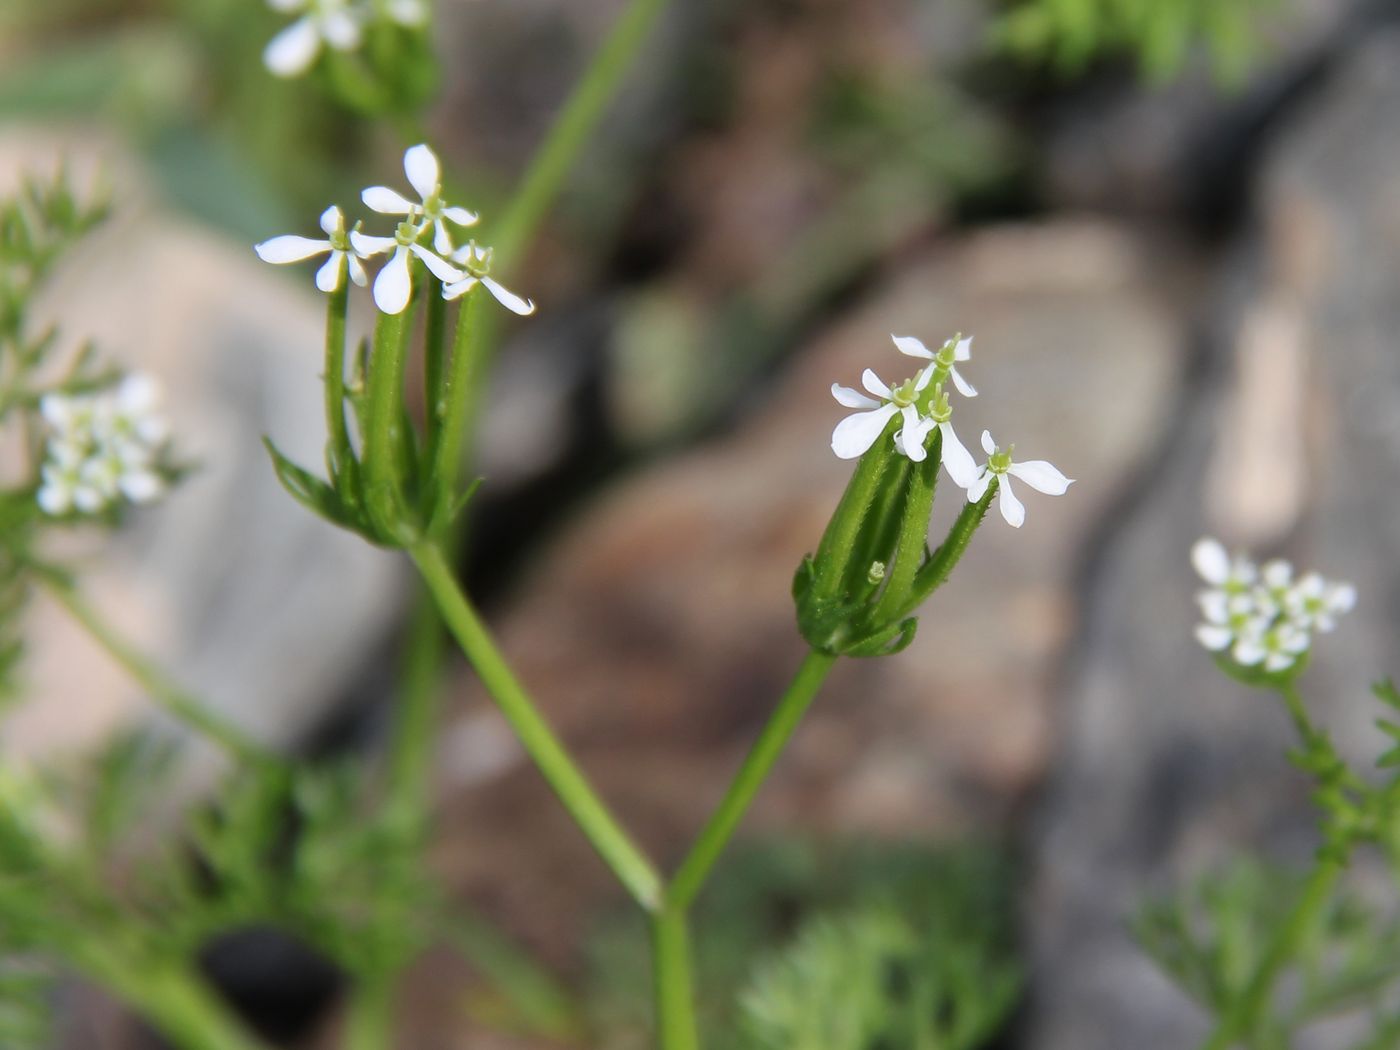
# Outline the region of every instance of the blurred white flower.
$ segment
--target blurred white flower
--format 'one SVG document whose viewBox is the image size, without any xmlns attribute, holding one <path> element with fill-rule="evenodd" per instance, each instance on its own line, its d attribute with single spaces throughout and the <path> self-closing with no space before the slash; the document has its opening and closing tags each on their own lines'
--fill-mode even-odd
<svg viewBox="0 0 1400 1050">
<path fill-rule="evenodd" d="M 134 373 L 113 389 L 89 395 L 46 395 L 39 408 L 50 430 L 37 501 L 46 514 L 60 516 L 75 512 L 93 514 L 124 498 L 133 503 L 149 502 L 164 493 L 166 484 L 158 465 L 169 433 L 166 421 L 158 412 L 159 392 L 153 379 Z"/>
<path fill-rule="evenodd" d="M 399 222 L 394 238 L 364 235 L 357 230 L 351 232 L 350 239 L 355 251 L 364 258 L 392 251 L 392 256 L 379 272 L 373 286 L 373 293 L 377 307 L 386 314 L 397 315 L 406 308 L 411 297 L 412 287 L 410 256 L 415 256 L 421 260 L 431 273 L 446 285 L 461 280 L 463 274 L 438 255 L 418 243 L 421 230 L 408 221 Z"/>
<path fill-rule="evenodd" d="M 320 226 L 327 235 L 327 239 L 321 240 L 294 235 L 286 235 L 275 237 L 254 246 L 254 250 L 263 261 L 276 264 L 287 264 L 329 253 L 329 257 L 316 274 L 316 285 L 323 292 L 330 293 L 339 289 L 347 270 L 352 281 L 359 286 L 367 285 L 367 275 L 361 261 L 363 257 L 354 246 L 346 229 L 344 214 L 338 206 L 330 206 L 320 216 Z"/>
<path fill-rule="evenodd" d="M 927 456 L 924 441 L 935 422 L 921 416 L 916 406 L 918 395 L 927 389 L 934 369 L 930 368 L 892 388 L 885 384 L 873 370 L 866 368 L 862 375 L 862 386 L 879 400 L 868 397 L 851 388 L 833 384 L 831 390 L 836 401 L 844 407 L 863 410 L 844 418 L 832 432 L 831 446 L 836 455 L 844 460 L 858 458 L 871 448 L 884 430 L 888 421 L 898 414 L 903 417 L 903 424 L 895 439 L 897 449 L 916 463 L 923 461 Z"/>
<path fill-rule="evenodd" d="M 379 7 L 387 19 L 401 25 L 412 28 L 420 27 L 426 24 L 429 18 L 428 5 L 422 0 L 381 0 Z"/>
<path fill-rule="evenodd" d="M 404 156 L 404 168 L 409 181 L 420 200 L 415 202 L 385 185 L 366 188 L 361 195 L 364 203 L 373 210 L 382 214 L 405 216 L 410 223 L 422 218 L 434 227 L 433 248 L 440 255 L 447 256 L 454 250 L 454 241 L 446 225 L 448 221 L 463 227 L 475 224 L 480 216 L 465 208 L 447 205 L 442 199 L 441 168 L 438 158 L 425 143 L 408 148 Z"/>
<path fill-rule="evenodd" d="M 359 47 L 363 37 L 364 10 L 347 0 L 268 0 L 268 5 L 278 12 L 303 15 L 275 36 L 266 47 L 263 54 L 264 65 L 274 74 L 281 77 L 297 77 L 312 68 L 324 45 L 340 51 L 352 51 Z"/>
<path fill-rule="evenodd" d="M 453 262 L 463 267 L 466 272 L 458 281 L 444 286 L 443 295 L 446 299 L 455 299 L 467 293 L 478 283 L 482 284 L 497 301 L 516 314 L 526 316 L 534 312 L 535 306 L 532 301 L 513 293 L 489 276 L 492 263 L 493 249 L 489 247 L 479 247 L 475 241 L 470 241 L 451 256 Z"/>
<path fill-rule="evenodd" d="M 1265 670 L 1272 673 L 1281 672 L 1293 666 L 1301 655 L 1310 648 L 1310 638 L 1307 632 L 1291 622 L 1283 621 L 1265 629 L 1244 634 L 1236 641 L 1231 651 L 1231 656 L 1238 664 L 1248 667 L 1256 666 L 1262 663 Z"/>
<path fill-rule="evenodd" d="M 961 376 L 956 367 L 956 363 L 970 361 L 972 337 L 963 338 L 959 335 L 949 340 L 936 352 L 928 349 L 923 342 L 913 336 L 898 336 L 892 334 L 891 338 L 898 349 L 906 355 L 933 361 L 937 374 L 934 379 L 941 381 L 943 377 L 950 377 L 959 393 L 970 399 L 977 396 L 977 390 Z"/>
<path fill-rule="evenodd" d="M 1194 544 L 1191 551 L 1191 561 L 1197 572 L 1207 583 L 1231 593 L 1237 593 L 1246 589 L 1254 583 L 1258 574 L 1254 563 L 1242 556 L 1231 557 L 1217 540 L 1204 536 Z"/>
<path fill-rule="evenodd" d="M 1063 495 L 1073 482 L 1047 461 L 1041 460 L 1012 462 L 1013 445 L 1003 452 L 996 445 L 988 430 L 983 430 L 980 442 L 989 459 L 967 492 L 968 501 L 974 503 L 982 499 L 994 477 L 999 480 L 998 504 L 1003 518 L 1011 526 L 1019 528 L 1024 522 L 1024 507 L 1012 490 L 1010 479 L 1015 476 L 1037 491 L 1050 495 Z"/>
</svg>

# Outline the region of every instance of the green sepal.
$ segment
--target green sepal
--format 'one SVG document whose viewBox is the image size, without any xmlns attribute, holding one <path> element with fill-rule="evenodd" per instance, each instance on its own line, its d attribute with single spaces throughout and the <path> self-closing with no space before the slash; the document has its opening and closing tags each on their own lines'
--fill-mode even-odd
<svg viewBox="0 0 1400 1050">
<path fill-rule="evenodd" d="M 361 531 L 359 517 L 347 508 L 339 493 L 332 486 L 296 464 L 279 451 L 270 438 L 264 437 L 263 443 L 273 463 L 278 480 L 293 498 L 317 515 L 345 528 Z"/>
<path fill-rule="evenodd" d="M 843 649 L 844 654 L 853 657 L 877 657 L 893 655 L 903 651 L 913 642 L 917 628 L 917 618 L 909 617 L 891 627 L 886 627 L 867 637 L 848 644 Z"/>
</svg>

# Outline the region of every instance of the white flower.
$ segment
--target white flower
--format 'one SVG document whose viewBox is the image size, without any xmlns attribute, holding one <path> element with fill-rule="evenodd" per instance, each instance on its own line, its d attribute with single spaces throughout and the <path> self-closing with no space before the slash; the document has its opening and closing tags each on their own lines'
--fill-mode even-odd
<svg viewBox="0 0 1400 1050">
<path fill-rule="evenodd" d="M 1203 537 L 1194 544 L 1191 551 L 1191 561 L 1197 572 L 1207 583 L 1231 593 L 1243 592 L 1257 579 L 1257 569 L 1251 561 L 1243 556 L 1230 557 L 1221 543 L 1211 537 Z"/>
<path fill-rule="evenodd" d="M 1222 590 L 1201 591 L 1196 597 L 1206 622 L 1197 626 L 1195 633 L 1198 641 L 1209 651 L 1219 652 L 1229 649 L 1238 639 L 1260 635 L 1269 625 L 1269 617 L 1262 617 L 1253 599 L 1249 594 L 1229 594 Z"/>
<path fill-rule="evenodd" d="M 888 421 L 898 414 L 902 414 L 904 424 L 896 438 L 896 448 L 917 463 L 927 458 L 923 441 L 935 423 L 922 418 L 915 405 L 919 394 L 928 386 L 933 374 L 932 367 L 892 389 L 869 368 L 862 373 L 862 385 L 881 400 L 872 399 L 851 388 L 833 384 L 831 390 L 836 401 L 844 407 L 864 410 L 841 420 L 832 433 L 831 446 L 836 455 L 844 460 L 858 458 L 871 448 L 884 430 Z"/>
<path fill-rule="evenodd" d="M 1285 621 L 1263 629 L 1247 632 L 1236 641 L 1231 651 L 1231 656 L 1236 663 L 1247 667 L 1256 666 L 1262 662 L 1265 670 L 1274 673 L 1286 670 L 1293 665 L 1301 654 L 1307 651 L 1310 645 L 1310 637 L 1306 631 L 1289 622 Z"/>
<path fill-rule="evenodd" d="M 408 148 L 404 156 L 405 174 L 421 201 L 411 201 L 393 189 L 383 186 L 369 187 L 362 192 L 363 202 L 373 210 L 382 214 L 406 216 L 410 222 L 421 217 L 433 225 L 434 231 L 433 248 L 440 255 L 449 255 L 453 250 L 453 239 L 445 223 L 449 220 L 459 226 L 470 226 L 478 221 L 479 215 L 464 208 L 449 206 L 442 200 L 441 170 L 438 158 L 425 143 Z"/>
<path fill-rule="evenodd" d="M 344 216 L 339 207 L 333 205 L 325 210 L 320 217 L 320 225 L 328 239 L 320 240 L 293 235 L 278 236 L 255 245 L 254 250 L 263 261 L 276 264 L 284 264 L 301 261 L 328 252 L 329 257 L 316 274 L 316 285 L 323 292 L 330 293 L 339 289 L 347 269 L 352 281 L 361 286 L 367 285 L 367 276 L 361 260 L 362 256 L 354 246 L 346 229 Z"/>
<path fill-rule="evenodd" d="M 405 309 L 411 297 L 412 279 L 409 260 L 411 255 L 418 257 L 435 277 L 446 285 L 460 280 L 464 275 L 440 257 L 416 242 L 421 231 L 408 221 L 399 223 L 394 237 L 377 237 L 365 235 L 356 230 L 351 232 L 350 239 L 356 251 L 363 257 L 373 256 L 392 250 L 393 254 L 375 278 L 373 293 L 378 308 L 386 314 L 397 315 Z"/>
<path fill-rule="evenodd" d="M 324 44 L 336 50 L 349 51 L 358 48 L 363 37 L 362 17 L 348 0 L 267 0 L 273 9 L 285 13 L 305 12 L 303 16 L 276 35 L 263 51 L 264 63 L 273 74 L 282 77 L 293 77 L 305 73 L 315 62 Z"/>
<path fill-rule="evenodd" d="M 1356 589 L 1349 583 L 1327 581 L 1317 573 L 1308 573 L 1292 588 L 1284 600 L 1284 606 L 1290 619 L 1300 627 L 1328 632 L 1335 628 L 1337 615 L 1350 611 L 1356 604 Z"/>
<path fill-rule="evenodd" d="M 936 377 L 940 382 L 944 375 L 950 377 L 959 393 L 966 398 L 977 397 L 977 390 L 962 377 L 955 366 L 956 362 L 970 361 L 972 337 L 962 338 L 958 336 L 948 341 L 937 351 L 930 351 L 923 342 L 913 336 L 898 336 L 892 334 L 891 338 L 898 349 L 906 355 L 933 361 L 935 370 L 942 374 Z"/>
<path fill-rule="evenodd" d="M 494 249 L 478 247 L 475 241 L 471 241 L 452 255 L 452 260 L 463 267 L 467 273 L 460 280 L 444 286 L 443 295 L 447 300 L 455 299 L 465 294 L 478 283 L 482 284 L 497 301 L 516 314 L 523 316 L 533 313 L 535 309 L 533 302 L 510 291 L 489 276 Z"/>
<path fill-rule="evenodd" d="M 379 6 L 387 19 L 401 25 L 412 28 L 422 26 L 428 21 L 429 13 L 427 5 L 423 0 L 384 0 Z"/>
<path fill-rule="evenodd" d="M 1029 459 L 1022 463 L 1012 463 L 1010 454 L 1016 450 L 1014 445 L 1003 452 L 992 439 L 991 431 L 983 430 L 982 435 L 982 451 L 987 452 L 987 461 L 982 468 L 982 472 L 967 490 L 967 502 L 975 503 L 987 494 L 987 487 L 995 477 L 1000 481 L 997 497 L 997 507 L 1009 526 L 1019 529 L 1026 518 L 1026 509 L 1011 488 L 1011 478 L 1019 478 L 1032 488 L 1049 496 L 1063 496 L 1074 482 L 1072 478 L 1067 478 L 1043 459 Z"/>
<path fill-rule="evenodd" d="M 90 395 L 49 395 L 41 400 L 40 410 L 50 429 L 37 502 L 46 513 L 57 516 L 73 512 L 96 513 L 123 497 L 136 504 L 151 501 L 163 493 L 167 485 L 159 469 L 160 456 L 168 435 L 168 426 L 158 411 L 159 391 L 152 379 L 133 373 L 116 388 Z"/>
</svg>

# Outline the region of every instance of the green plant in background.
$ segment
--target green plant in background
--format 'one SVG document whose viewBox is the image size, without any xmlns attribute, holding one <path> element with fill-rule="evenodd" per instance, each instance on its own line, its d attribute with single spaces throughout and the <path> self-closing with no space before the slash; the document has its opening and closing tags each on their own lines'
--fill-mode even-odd
<svg viewBox="0 0 1400 1050">
<path fill-rule="evenodd" d="M 1145 74 L 1161 82 L 1181 69 L 1196 44 L 1203 41 L 1218 76 L 1227 82 L 1238 80 L 1256 57 L 1258 26 L 1265 17 L 1274 16 L 1287 0 L 1023 0 L 1013 5 L 998 27 L 998 40 L 1012 51 L 1036 60 L 1047 58 L 1066 72 L 1078 72 L 1103 53 L 1134 52 Z"/>
<path fill-rule="evenodd" d="M 1199 597 L 1204 620 L 1196 634 L 1229 678 L 1278 695 L 1299 736 L 1293 762 L 1314 780 L 1320 842 L 1312 869 L 1299 874 L 1248 861 L 1143 909 L 1134 926 L 1141 943 L 1165 971 L 1216 1020 L 1205 1050 L 1239 1047 L 1261 1050 L 1294 1045 L 1309 1026 L 1341 1014 L 1370 1014 L 1371 1030 L 1352 1050 L 1393 1046 L 1400 1033 L 1400 916 L 1392 893 L 1376 900 L 1342 882 L 1362 847 L 1376 848 L 1394 876 L 1400 876 L 1400 774 L 1375 783 L 1349 765 L 1310 715 L 1297 683 L 1307 664 L 1314 632 L 1328 632 L 1357 599 L 1354 588 L 1311 573 L 1295 580 L 1290 564 L 1276 560 L 1259 567 L 1243 556 L 1231 558 L 1217 541 L 1204 538 L 1192 550 L 1193 563 L 1209 586 Z M 1390 682 L 1375 685 L 1375 698 L 1400 714 L 1400 694 Z M 1400 769 L 1399 746 L 1379 757 L 1382 770 Z M 1400 723 L 1383 718 L 1378 724 L 1393 739 L 1400 742 Z"/>
</svg>

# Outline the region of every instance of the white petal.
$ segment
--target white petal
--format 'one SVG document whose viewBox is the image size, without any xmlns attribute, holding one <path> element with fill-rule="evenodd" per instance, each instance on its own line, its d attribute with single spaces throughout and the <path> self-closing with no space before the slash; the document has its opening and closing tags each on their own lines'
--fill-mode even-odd
<svg viewBox="0 0 1400 1050">
<path fill-rule="evenodd" d="M 331 246 L 329 240 L 319 240 L 293 235 L 286 235 L 272 238 L 254 246 L 254 250 L 262 261 L 277 264 L 283 264 L 301 261 L 331 250 Z"/>
<path fill-rule="evenodd" d="M 329 258 L 319 269 L 316 275 L 316 285 L 322 292 L 329 293 L 334 292 L 340 287 L 344 265 L 345 253 L 338 251 L 332 251 Z"/>
<path fill-rule="evenodd" d="M 1348 612 L 1355 606 L 1357 599 L 1357 591 L 1353 585 L 1346 583 L 1339 583 L 1333 585 L 1327 599 L 1328 606 L 1331 611 L 1341 613 Z"/>
<path fill-rule="evenodd" d="M 1023 480 L 1033 488 L 1042 493 L 1052 495 L 1062 495 L 1073 482 L 1047 461 L 1037 460 L 1012 464 L 1008 469 L 1009 473 Z"/>
<path fill-rule="evenodd" d="M 332 234 L 344 228 L 344 219 L 340 208 L 336 205 L 332 205 L 323 212 L 319 221 L 321 228 L 328 234 Z"/>
<path fill-rule="evenodd" d="M 1230 618 L 1231 606 L 1229 597 L 1225 592 L 1217 590 L 1200 592 L 1197 597 L 1198 604 L 1206 620 L 1215 625 L 1227 624 Z"/>
<path fill-rule="evenodd" d="M 435 153 L 425 144 L 418 144 L 408 149 L 404 156 L 404 169 L 410 183 L 424 201 L 440 192 L 441 168 Z"/>
<path fill-rule="evenodd" d="M 923 462 L 928 455 L 923 441 L 928 431 L 921 426 L 921 421 L 916 409 L 911 405 L 902 408 L 903 423 L 902 436 L 903 453 L 914 462 Z"/>
<path fill-rule="evenodd" d="M 291 13 L 304 9 L 310 0 L 267 0 L 269 6 L 272 10 L 284 13 Z"/>
<path fill-rule="evenodd" d="M 443 209 L 443 216 L 459 226 L 471 226 L 479 221 L 479 214 L 458 206 L 451 206 Z"/>
<path fill-rule="evenodd" d="M 264 64 L 273 74 L 282 77 L 294 77 L 307 71 L 314 62 L 320 50 L 321 38 L 311 18 L 303 18 L 293 23 L 275 36 L 266 47 L 263 53 Z"/>
<path fill-rule="evenodd" d="M 135 503 L 149 502 L 159 496 L 164 490 L 164 483 L 158 474 L 147 471 L 124 474 L 119 482 L 122 493 L 130 500 Z"/>
<path fill-rule="evenodd" d="M 956 367 L 950 367 L 950 375 L 957 390 L 964 397 L 969 398 L 973 398 L 977 396 L 977 390 L 961 376 Z"/>
<path fill-rule="evenodd" d="M 1242 638 L 1237 641 L 1231 653 L 1233 659 L 1238 663 L 1244 666 L 1253 666 L 1261 662 L 1268 653 L 1256 638 Z"/>
<path fill-rule="evenodd" d="M 981 436 L 981 445 L 985 453 L 990 456 L 996 452 L 996 445 L 990 434 L 989 430 L 984 429 Z"/>
<path fill-rule="evenodd" d="M 929 350 L 919 339 L 909 336 L 897 336 L 892 334 L 891 338 L 899 351 L 907 355 L 931 360 L 935 356 L 934 352 Z"/>
<path fill-rule="evenodd" d="M 400 246 L 388 263 L 381 269 L 374 283 L 373 294 L 378 308 L 386 314 L 397 315 L 405 309 L 411 296 L 412 285 L 409 264 L 409 255 L 407 249 Z"/>
<path fill-rule="evenodd" d="M 417 256 L 438 279 L 446 283 L 453 283 L 459 281 L 464 277 L 463 273 L 432 252 L 417 244 L 412 244 L 409 249 L 413 254 Z"/>
<path fill-rule="evenodd" d="M 418 206 L 393 189 L 383 186 L 372 186 L 362 191 L 361 197 L 366 206 L 379 213 L 394 215 L 414 213 Z"/>
<path fill-rule="evenodd" d="M 450 300 L 456 299 L 469 292 L 480 280 L 473 276 L 468 276 L 462 280 L 455 283 L 444 285 L 443 290 L 443 298 Z"/>
<path fill-rule="evenodd" d="M 1213 538 L 1203 537 L 1192 546 L 1190 557 L 1192 564 L 1200 576 L 1207 582 L 1217 586 L 1222 585 L 1230 578 L 1230 559 L 1223 545 Z"/>
<path fill-rule="evenodd" d="M 347 255 L 347 262 L 351 279 L 357 286 L 364 287 L 367 283 L 367 277 L 365 269 L 359 258 L 353 255 Z"/>
<path fill-rule="evenodd" d="M 1216 625 L 1199 625 L 1195 630 L 1195 637 L 1206 649 L 1216 652 L 1226 649 L 1233 640 L 1233 634 L 1228 628 Z"/>
<path fill-rule="evenodd" d="M 938 424 L 942 437 L 942 462 L 952 480 L 961 488 L 970 489 L 978 480 L 978 472 L 974 459 L 958 438 L 949 422 Z"/>
<path fill-rule="evenodd" d="M 333 11 L 322 17 L 320 25 L 320 33 L 333 48 L 343 51 L 350 51 L 359 47 L 362 39 L 361 25 L 348 11 Z"/>
<path fill-rule="evenodd" d="M 452 238 L 443 220 L 440 218 L 434 221 L 434 250 L 441 255 L 450 256 L 453 252 Z"/>
<path fill-rule="evenodd" d="M 1264 664 L 1265 670 L 1269 672 L 1278 672 L 1286 669 L 1294 663 L 1294 657 L 1284 653 L 1276 652 L 1272 652 L 1267 655 Z"/>
<path fill-rule="evenodd" d="M 864 395 L 854 389 L 833 383 L 831 389 L 833 397 L 841 405 L 848 408 L 880 408 L 880 402 Z"/>
<path fill-rule="evenodd" d="M 367 258 L 386 252 L 397 249 L 398 243 L 395 238 L 387 237 L 370 236 L 353 230 L 349 236 L 353 248 L 360 257 Z"/>
<path fill-rule="evenodd" d="M 482 277 L 481 282 L 498 302 L 516 314 L 526 316 L 534 312 L 535 306 L 532 301 L 521 297 L 508 290 L 490 277 Z"/>
<path fill-rule="evenodd" d="M 388 7 L 388 14 L 391 20 L 403 26 L 415 27 L 424 24 L 427 20 L 427 7 L 419 0 L 390 0 Z"/>
<path fill-rule="evenodd" d="M 67 513 L 72 508 L 72 493 L 68 487 L 55 484 L 47 484 L 38 491 L 36 498 L 39 505 L 48 515 L 57 516 Z"/>
<path fill-rule="evenodd" d="M 848 416 L 838 424 L 832 434 L 831 446 L 836 455 L 843 459 L 853 459 L 865 454 L 880 436 L 888 422 L 898 411 L 895 405 L 887 404 L 877 409 Z"/>
<path fill-rule="evenodd" d="M 1012 490 L 1009 477 L 1002 476 L 998 495 L 999 509 L 1004 519 L 1012 526 L 1018 528 L 1023 524 L 1025 513 L 1024 506 Z"/>
<path fill-rule="evenodd" d="M 992 480 L 995 475 L 984 465 L 980 474 L 967 489 L 968 502 L 974 503 L 980 501 L 984 496 Z"/>
<path fill-rule="evenodd" d="M 892 397 L 889 387 L 868 367 L 862 374 L 862 384 L 866 390 L 886 400 Z"/>
<path fill-rule="evenodd" d="M 1273 589 L 1282 589 L 1288 587 L 1292 580 L 1293 567 L 1289 563 L 1280 559 L 1274 559 L 1265 564 L 1261 571 L 1261 576 L 1265 585 Z"/>
<path fill-rule="evenodd" d="M 131 415 L 141 415 L 153 411 L 159 404 L 161 397 L 160 385 L 153 377 L 142 373 L 132 373 L 125 377 L 115 393 L 116 402 L 122 412 Z"/>
<path fill-rule="evenodd" d="M 962 362 L 970 360 L 973 337 L 969 336 L 960 340 L 955 349 L 954 356 L 955 361 Z"/>
<path fill-rule="evenodd" d="M 921 392 L 926 389 L 930 382 L 934 373 L 937 369 L 936 364 L 930 364 L 919 373 L 915 386 L 915 392 Z"/>
</svg>

